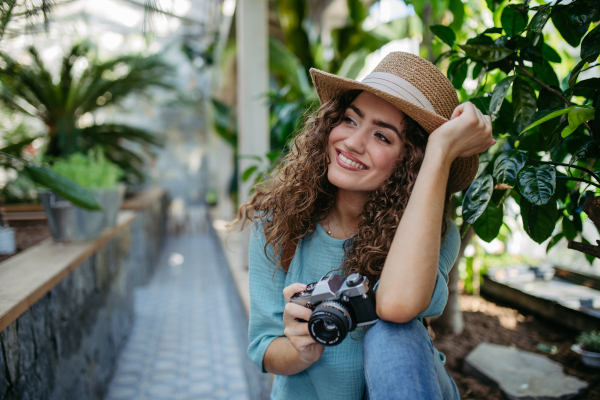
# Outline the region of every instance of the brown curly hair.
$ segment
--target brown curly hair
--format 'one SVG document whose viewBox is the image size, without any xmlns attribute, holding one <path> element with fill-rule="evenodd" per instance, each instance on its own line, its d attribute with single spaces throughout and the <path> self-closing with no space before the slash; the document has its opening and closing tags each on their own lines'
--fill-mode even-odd
<svg viewBox="0 0 600 400">
<path fill-rule="evenodd" d="M 271 261 L 278 267 L 287 270 L 282 263 L 282 255 L 285 249 L 295 245 L 299 240 L 310 235 L 315 231 L 317 222 L 324 219 L 335 204 L 337 188 L 328 181 L 327 173 L 330 160 L 327 152 L 329 135 L 333 128 L 340 124 L 348 107 L 362 91 L 357 90 L 346 92 L 324 104 L 306 120 L 304 131 L 297 136 L 290 151 L 283 159 L 278 169 L 271 177 L 255 187 L 255 194 L 248 202 L 240 206 L 235 223 L 242 221 L 242 227 L 249 221 L 261 221 L 266 239 L 265 254 L 269 257 L 268 246 L 272 246 L 274 255 Z M 428 135 L 426 131 L 411 118 L 404 114 L 404 125 L 401 133 L 405 148 L 403 154 L 398 160 L 395 170 L 386 182 L 369 196 L 358 219 L 358 232 L 344 243 L 345 256 L 340 269 L 347 273 L 358 272 L 368 277 L 371 287 L 378 280 L 397 228 L 406 207 L 423 160 Z M 445 205 L 441 236 L 445 236 L 450 218 L 450 194 L 446 193 Z"/>
</svg>

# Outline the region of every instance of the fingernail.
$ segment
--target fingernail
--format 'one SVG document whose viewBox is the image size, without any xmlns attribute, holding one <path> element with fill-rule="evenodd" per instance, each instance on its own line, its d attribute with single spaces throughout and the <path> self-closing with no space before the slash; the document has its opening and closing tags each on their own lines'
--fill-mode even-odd
<svg viewBox="0 0 600 400">
<path fill-rule="evenodd" d="M 497 142 L 498 141 L 494 139 L 493 142 L 493 144 L 496 144 Z"/>
<path fill-rule="evenodd" d="M 299 288 L 302 289 L 306 289 L 307 287 L 307 285 L 305 284 L 298 284 Z"/>
</svg>

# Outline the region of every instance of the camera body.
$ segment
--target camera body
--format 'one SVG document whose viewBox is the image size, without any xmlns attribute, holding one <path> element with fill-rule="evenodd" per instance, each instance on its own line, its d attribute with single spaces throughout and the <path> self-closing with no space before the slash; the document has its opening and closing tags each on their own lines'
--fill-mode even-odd
<svg viewBox="0 0 600 400">
<path fill-rule="evenodd" d="M 314 340 L 326 346 L 333 346 L 341 343 L 348 333 L 354 330 L 359 326 L 371 325 L 378 321 L 375 305 L 375 294 L 369 290 L 368 278 L 355 272 L 346 278 L 335 274 L 321 278 L 318 282 L 309 283 L 304 291 L 295 294 L 291 297 L 290 302 L 312 309 L 313 312 L 308 322 L 309 326 L 309 331 Z"/>
</svg>

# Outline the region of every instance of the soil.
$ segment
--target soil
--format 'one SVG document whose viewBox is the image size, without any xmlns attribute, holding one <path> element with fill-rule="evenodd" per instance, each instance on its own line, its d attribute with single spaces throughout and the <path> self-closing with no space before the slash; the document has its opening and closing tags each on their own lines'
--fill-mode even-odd
<svg viewBox="0 0 600 400">
<path fill-rule="evenodd" d="M 51 236 L 49 227 L 46 221 L 40 221 L 36 220 L 34 221 L 10 221 L 9 226 L 15 230 L 15 235 L 17 251 L 12 255 L 0 255 L 0 262 L 1 262 L 19 253 Z"/>
<path fill-rule="evenodd" d="M 544 355 L 563 365 L 565 373 L 586 381 L 589 385 L 588 390 L 574 399 L 600 399 L 600 370 L 585 366 L 581 361 L 579 354 L 573 352 L 570 348 L 580 333 L 511 307 L 479 297 L 463 295 L 459 299 L 464 319 L 464 330 L 462 334 L 455 335 L 432 323 L 436 336 L 434 345 L 447 356 L 446 367 L 456 383 L 463 399 L 502 400 L 506 399 L 499 389 L 485 384 L 477 379 L 463 374 L 462 369 L 464 359 L 479 343 L 484 342 L 516 347 L 523 350 Z M 556 354 L 548 354 L 537 349 L 540 344 L 558 347 Z"/>
</svg>

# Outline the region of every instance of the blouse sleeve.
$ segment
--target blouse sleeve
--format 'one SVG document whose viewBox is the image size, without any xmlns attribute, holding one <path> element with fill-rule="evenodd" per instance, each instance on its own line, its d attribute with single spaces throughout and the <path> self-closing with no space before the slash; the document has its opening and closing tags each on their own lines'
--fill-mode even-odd
<svg viewBox="0 0 600 400">
<path fill-rule="evenodd" d="M 458 229 L 455 224 L 451 223 L 441 248 L 439 260 L 438 273 L 436 283 L 430 304 L 417 318 L 438 316 L 442 314 L 448 299 L 448 275 L 457 258 L 460 245 L 460 235 Z"/>
<path fill-rule="evenodd" d="M 252 228 L 249 246 L 249 280 L 250 302 L 249 331 L 249 341 L 248 354 L 250 358 L 262 372 L 266 372 L 263 367 L 264 355 L 268 347 L 274 339 L 284 335 L 283 312 L 285 305 L 285 300 L 283 296 L 286 274 L 283 270 L 279 269 L 265 256 L 265 245 L 266 241 L 261 223 Z M 273 253 L 272 246 L 267 249 L 271 258 Z"/>
</svg>

